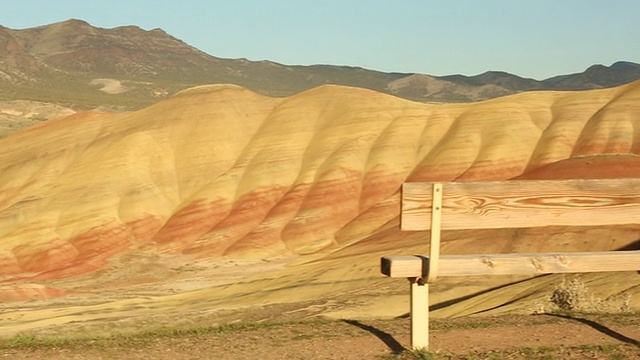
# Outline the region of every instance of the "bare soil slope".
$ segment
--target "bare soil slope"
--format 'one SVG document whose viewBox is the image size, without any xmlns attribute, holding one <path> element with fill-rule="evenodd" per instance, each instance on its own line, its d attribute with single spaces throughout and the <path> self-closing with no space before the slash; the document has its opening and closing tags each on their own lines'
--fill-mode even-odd
<svg viewBox="0 0 640 360">
<path fill-rule="evenodd" d="M 3 302 L 0 334 L 109 319 L 118 323 L 168 315 L 216 312 L 220 321 L 249 316 L 248 307 L 287 303 L 298 303 L 297 314 L 345 317 L 360 313 L 372 317 L 403 315 L 407 307 L 406 284 L 382 278 L 378 273 L 378 258 L 391 252 L 422 253 L 427 250 L 421 234 L 401 235 L 397 227 L 399 185 L 406 181 L 458 180 L 504 180 L 513 178 L 602 177 L 638 176 L 637 160 L 640 153 L 640 82 L 616 88 L 583 92 L 532 92 L 471 104 L 427 105 L 357 88 L 324 86 L 287 98 L 270 98 L 233 85 L 196 87 L 145 109 L 123 114 L 84 112 L 46 122 L 0 140 L 0 298 Z M 637 248 L 640 225 L 608 229 L 535 229 L 446 234 L 443 247 L 447 252 L 524 251 Z M 437 316 L 459 316 L 477 313 L 531 312 L 542 306 L 561 279 L 543 277 L 521 282 L 522 278 L 466 279 L 439 283 L 434 301 Z M 614 307 L 638 307 L 639 280 L 636 273 L 582 278 L 595 296 Z M 45 299 L 31 304 L 19 301 Z"/>
</svg>

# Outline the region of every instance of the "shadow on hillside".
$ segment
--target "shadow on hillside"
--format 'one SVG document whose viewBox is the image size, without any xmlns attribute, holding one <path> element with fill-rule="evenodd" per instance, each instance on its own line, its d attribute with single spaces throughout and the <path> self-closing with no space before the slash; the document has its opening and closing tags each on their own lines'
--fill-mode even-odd
<svg viewBox="0 0 640 360">
<path fill-rule="evenodd" d="M 369 325 L 367 325 L 355 320 L 342 320 L 348 324 L 357 327 L 369 332 L 377 337 L 384 342 L 387 347 L 395 354 L 400 354 L 406 350 L 393 336 L 388 333 Z"/>
<path fill-rule="evenodd" d="M 579 322 L 589 326 L 594 329 L 612 338 L 625 343 L 633 345 L 640 348 L 640 341 L 626 336 L 607 327 L 592 320 L 587 319 L 568 315 L 560 314 L 544 314 L 547 316 L 557 317 L 570 320 Z"/>
<path fill-rule="evenodd" d="M 445 301 L 435 304 L 430 305 L 429 309 L 432 311 L 448 307 L 469 299 L 488 293 L 511 286 L 529 281 L 534 278 L 529 278 L 494 287 L 473 293 L 468 295 Z M 406 314 L 399 317 L 408 318 L 410 314 L 408 313 Z M 538 276 L 538 277 L 549 276 L 548 274 Z M 499 305 L 501 306 L 505 304 Z"/>
</svg>

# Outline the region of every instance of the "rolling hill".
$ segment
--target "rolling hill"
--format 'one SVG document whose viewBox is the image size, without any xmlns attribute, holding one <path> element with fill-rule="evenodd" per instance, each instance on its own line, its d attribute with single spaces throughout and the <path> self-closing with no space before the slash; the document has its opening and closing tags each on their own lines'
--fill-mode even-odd
<svg viewBox="0 0 640 360">
<path fill-rule="evenodd" d="M 528 92 L 475 103 L 424 104 L 361 88 L 327 85 L 287 97 L 269 97 L 235 85 L 211 85 L 188 89 L 146 108 L 117 114 L 94 111 L 80 112 L 41 123 L 0 140 L 0 295 L 3 301 L 59 297 L 72 294 L 76 298 L 107 296 L 109 306 L 85 305 L 61 309 L 52 321 L 50 309 L 31 312 L 27 321 L 8 309 L 0 317 L 15 330 L 115 316 L 127 316 L 307 301 L 356 292 L 365 297 L 372 286 L 387 295 L 376 295 L 376 307 L 367 307 L 369 314 L 400 315 L 399 289 L 378 275 L 378 256 L 399 251 L 418 253 L 426 250 L 420 234 L 400 235 L 398 228 L 398 190 L 404 181 L 459 180 L 503 180 L 515 178 L 640 177 L 640 81 L 619 87 L 577 92 Z M 446 234 L 443 247 L 449 252 L 567 249 L 613 249 L 638 246 L 638 224 L 629 227 L 568 230 L 559 229 L 509 230 L 469 234 Z M 493 294 L 492 300 L 445 308 L 442 315 L 521 309 L 532 304 L 508 300 L 519 294 L 542 297 L 551 277 L 513 285 L 509 299 Z M 448 302 L 488 288 L 488 284 L 480 282 L 459 287 L 444 283 L 434 301 Z M 611 296 L 637 292 L 640 286 L 620 288 L 602 285 L 609 280 L 594 278 L 594 288 Z M 249 264 L 238 279 L 223 281 L 232 264 Z M 636 284 L 638 279 L 622 274 L 625 284 Z M 346 305 L 331 310 L 344 315 Z"/>
</svg>

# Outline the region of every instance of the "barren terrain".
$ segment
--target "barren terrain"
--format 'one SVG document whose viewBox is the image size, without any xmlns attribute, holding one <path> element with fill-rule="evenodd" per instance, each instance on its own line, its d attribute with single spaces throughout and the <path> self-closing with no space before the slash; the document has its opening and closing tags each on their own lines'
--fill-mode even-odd
<svg viewBox="0 0 640 360">
<path fill-rule="evenodd" d="M 63 104 L 73 104 L 75 109 L 89 109 L 101 106 L 122 109 L 139 109 L 150 105 L 170 94 L 197 85 L 226 83 L 235 84 L 269 96 L 289 96 L 326 84 L 339 84 L 370 89 L 417 101 L 438 102 L 465 102 L 482 100 L 526 91 L 541 90 L 579 90 L 605 88 L 622 85 L 640 78 L 640 64 L 620 60 L 610 65 L 594 64 L 580 73 L 561 75 L 542 80 L 535 80 L 500 71 L 489 71 L 473 76 L 457 74 L 445 76 L 405 73 L 389 73 L 349 66 L 316 65 L 306 66 L 287 65 L 269 61 L 253 61 L 246 59 L 228 59 L 211 56 L 191 46 L 160 29 L 145 30 L 133 25 L 110 28 L 98 27 L 77 19 L 24 29 L 10 29 L 0 26 L 0 100 L 23 100 L 54 101 Z M 118 88 L 103 88 L 90 84 L 97 79 L 116 79 L 124 84 L 129 91 L 119 92 Z"/>
<path fill-rule="evenodd" d="M 466 318 L 437 321 L 432 325 L 430 353 L 413 353 L 408 350 L 409 332 L 407 319 L 377 320 L 359 320 L 351 319 L 335 320 L 313 319 L 291 321 L 248 323 L 236 323 L 223 327 L 209 327 L 204 320 L 190 328 L 151 331 L 137 336 L 86 337 L 32 338 L 25 338 L 0 346 L 0 357 L 15 359 L 47 358 L 54 359 L 223 359 L 235 360 L 260 358 L 265 359 L 443 359 L 640 359 L 640 317 L 631 314 L 617 316 L 587 315 L 562 315 L 506 316 L 491 318 Z"/>
<path fill-rule="evenodd" d="M 375 336 L 376 329 L 392 326 L 395 340 L 406 345 L 406 321 L 394 322 L 408 313 L 408 283 L 379 275 L 380 256 L 428 253 L 424 232 L 399 233 L 399 186 L 406 181 L 448 181 L 620 177 L 640 177 L 640 82 L 615 88 L 580 92 L 545 92 L 525 93 L 472 104 L 421 104 L 358 88 L 325 86 L 285 98 L 271 98 L 231 85 L 205 86 L 188 90 L 143 110 L 127 113 L 81 112 L 43 122 L 0 140 L 0 331 L 2 338 L 84 333 L 94 336 L 150 331 L 159 326 L 174 328 L 208 327 L 241 321 L 252 323 L 331 319 L 329 333 L 346 331 L 355 334 L 336 347 L 321 335 L 303 348 L 377 351 L 366 356 L 386 356 L 390 349 Z M 445 279 L 434 284 L 431 307 L 433 318 L 448 319 L 472 316 L 530 315 L 568 310 L 551 301 L 554 292 L 572 287 L 579 302 L 570 310 L 582 313 L 632 313 L 640 307 L 640 277 L 636 272 L 571 276 L 509 277 Z M 639 223 L 616 227 L 507 229 L 483 231 L 456 231 L 443 234 L 443 253 L 566 251 L 636 249 L 640 246 Z M 564 319 L 560 329 L 556 323 L 530 325 L 543 343 L 558 338 L 545 335 L 575 330 L 586 343 L 605 346 L 612 337 L 586 321 Z M 180 349 L 229 342 L 246 351 L 248 338 L 261 345 L 265 331 L 233 338 L 175 338 Z M 460 354 L 479 349 L 462 347 L 460 340 L 478 335 L 458 329 L 450 339 L 445 330 L 434 334 L 435 349 Z M 627 355 L 639 337 L 630 325 L 620 324 L 619 332 L 634 341 L 622 341 Z M 496 327 L 495 337 L 514 332 L 515 346 L 526 331 L 511 323 L 504 329 Z M 298 330 L 304 340 L 308 324 L 280 327 L 285 339 Z M 146 345 L 124 346 L 148 356 L 156 352 Z M 27 356 L 18 348 L 6 348 L 9 357 Z M 57 349 L 38 348 L 49 356 L 66 356 Z M 156 350 L 170 353 L 175 349 L 161 341 Z M 544 317 L 521 317 L 517 321 L 535 321 Z M 339 353 L 326 353 L 326 358 L 341 358 Z M 492 332 L 482 332 L 485 345 Z"/>
<path fill-rule="evenodd" d="M 13 101 L 0 101 L 0 139 L 24 128 L 35 125 L 43 121 L 63 116 L 67 116 L 76 112 L 66 107 L 48 103 L 19 100 Z"/>
</svg>

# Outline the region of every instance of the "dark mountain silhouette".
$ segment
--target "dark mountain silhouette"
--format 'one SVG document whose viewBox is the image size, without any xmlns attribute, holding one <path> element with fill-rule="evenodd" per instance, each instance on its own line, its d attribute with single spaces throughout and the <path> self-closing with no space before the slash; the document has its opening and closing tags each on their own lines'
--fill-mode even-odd
<svg viewBox="0 0 640 360">
<path fill-rule="evenodd" d="M 478 75 L 472 76 L 454 75 L 441 77 L 441 79 L 453 82 L 453 83 L 471 85 L 469 86 L 495 85 L 505 89 L 517 92 L 522 91 L 535 90 L 543 88 L 541 82 L 533 79 L 523 78 L 506 72 L 498 71 L 489 71 Z"/>
<path fill-rule="evenodd" d="M 640 64 L 629 62 L 621 61 L 615 63 L 608 67 L 601 65 L 594 65 L 590 67 L 585 71 L 581 73 L 557 76 L 542 81 L 545 88 L 557 90 L 579 90 L 593 88 L 604 88 L 616 86 L 628 83 L 632 80 L 640 78 Z"/>
<path fill-rule="evenodd" d="M 70 20 L 29 29 L 13 30 L 0 26 L 0 100 L 21 99 L 54 102 L 75 108 L 105 107 L 131 109 L 143 107 L 185 88 L 204 84 L 227 83 L 234 84 L 271 96 L 288 96 L 323 84 L 336 84 L 366 88 L 417 101 L 465 102 L 481 100 L 529 90 L 580 90 L 616 86 L 640 78 L 640 65 L 630 62 L 618 62 L 610 66 L 594 65 L 582 73 L 558 76 L 541 81 L 524 78 L 504 72 L 492 71 L 474 76 L 453 75 L 438 77 L 421 74 L 379 72 L 358 67 L 321 65 L 305 66 L 285 65 L 268 61 L 251 61 L 244 59 L 223 59 L 205 53 L 168 34 L 161 29 L 145 30 L 135 26 L 126 26 L 109 29 L 95 27 L 82 20 Z"/>
</svg>

